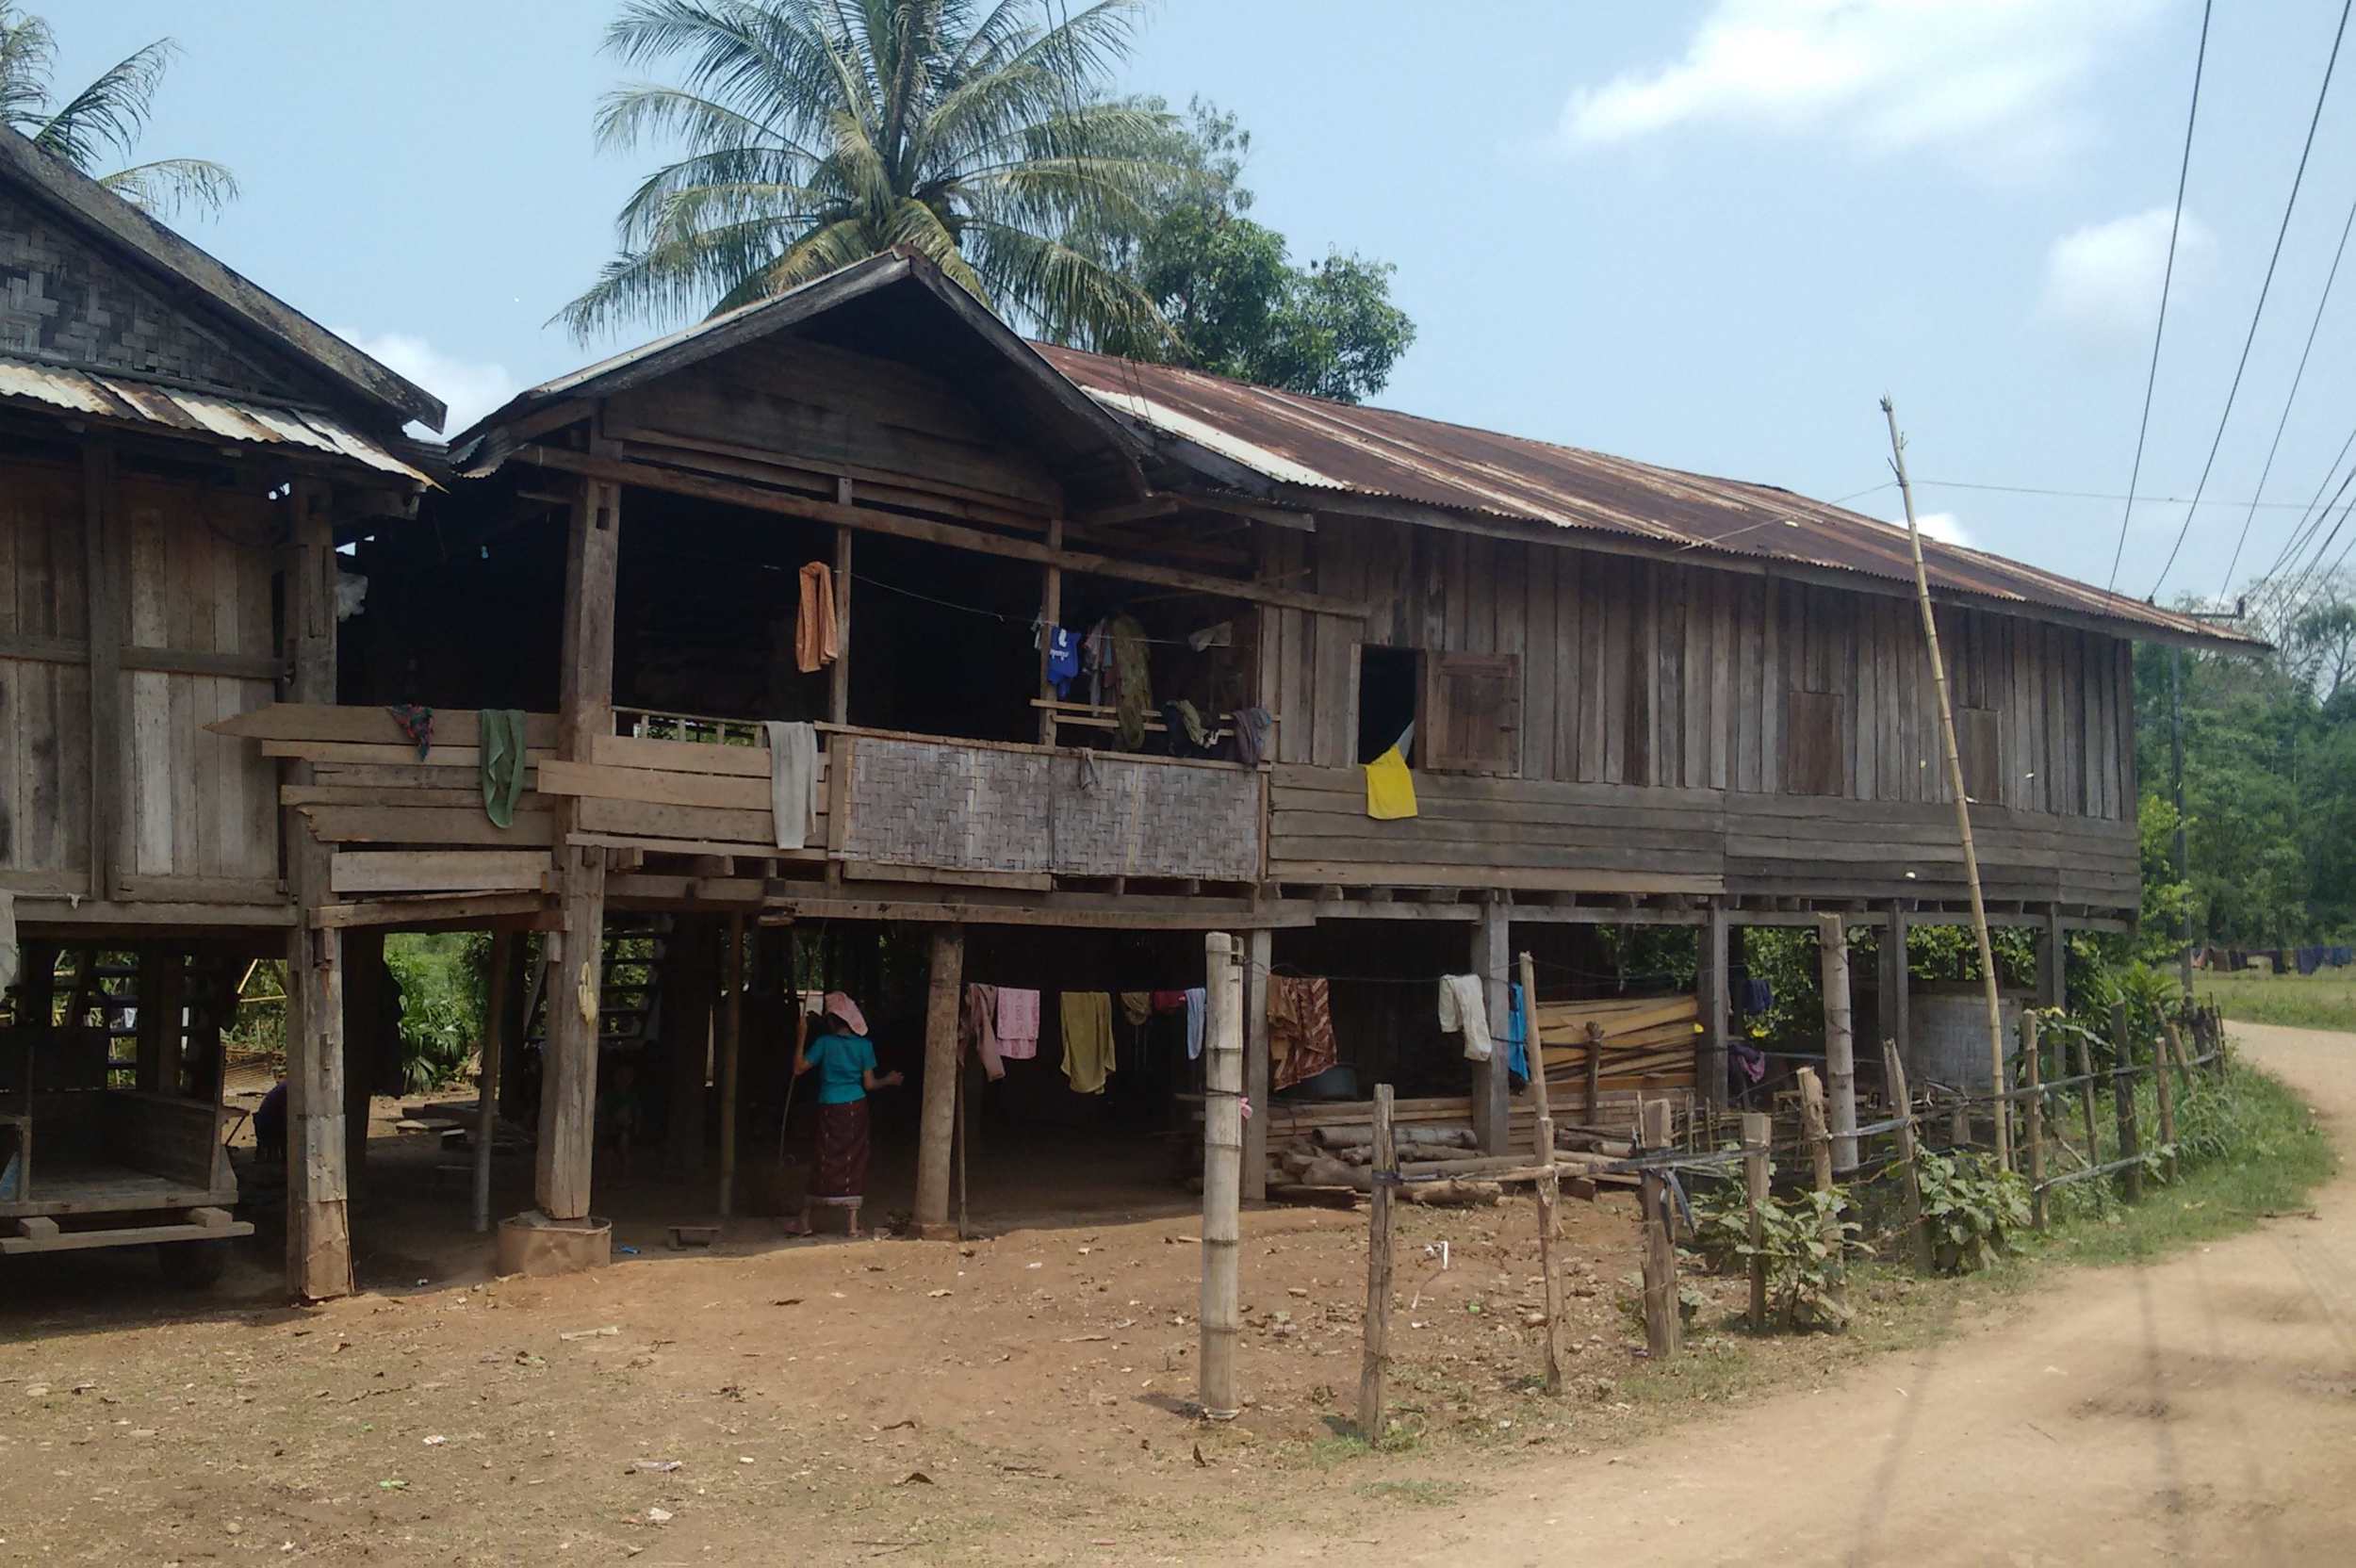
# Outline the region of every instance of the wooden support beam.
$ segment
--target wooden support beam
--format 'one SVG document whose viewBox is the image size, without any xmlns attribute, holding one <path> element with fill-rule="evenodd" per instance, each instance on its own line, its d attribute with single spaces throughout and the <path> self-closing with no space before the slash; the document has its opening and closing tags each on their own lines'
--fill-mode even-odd
<svg viewBox="0 0 2356 1568">
<path fill-rule="evenodd" d="M 290 1293 L 315 1301 L 348 1295 L 352 1289 L 346 1125 L 342 933 L 333 928 L 312 929 L 306 917 L 330 898 L 332 851 L 313 836 L 298 812 L 283 812 L 288 886 L 300 917 L 287 935 L 286 1026 L 287 1102 L 287 1278 Z M 334 536 L 326 484 L 308 479 L 296 481 L 289 497 L 290 540 L 283 583 L 291 674 L 287 696 L 295 702 L 333 704 L 335 696 Z M 309 764 L 290 764 L 286 783 L 309 784 Z M 104 792 L 92 796 L 93 827 L 108 798 Z M 93 650 L 108 638 L 93 636 Z"/>
<path fill-rule="evenodd" d="M 908 514 L 816 499 L 702 474 L 532 444 L 515 454 L 520 461 L 619 485 L 626 484 L 1040 564 L 1056 564 L 1065 570 L 1357 619 L 1366 616 L 1366 604 L 1246 580 L 1221 577 L 1067 548 L 1056 550 L 1039 543 Z"/>
<path fill-rule="evenodd" d="M 1885 1039 L 1894 1042 L 1903 1059 L 1911 1049 L 1910 989 L 1907 953 L 1910 919 L 1903 901 L 1892 901 L 1886 906 L 1884 924 L 1879 939 L 1878 977 L 1880 1032 Z"/>
<path fill-rule="evenodd" d="M 1681 1348 L 1682 1325 L 1672 1230 L 1673 1217 L 1664 1175 L 1648 1169 L 1640 1175 L 1640 1198 L 1644 1240 L 1642 1269 L 1642 1306 L 1649 1355 L 1657 1362 L 1675 1356 Z M 1644 1100 L 1639 1105 L 1638 1147 L 1646 1152 L 1666 1150 L 1671 1144 L 1671 1106 L 1666 1100 Z"/>
<path fill-rule="evenodd" d="M 746 987 L 745 924 L 742 914 L 730 914 L 724 929 L 721 969 L 722 1000 L 717 1046 L 719 1095 L 719 1179 L 717 1212 L 723 1219 L 733 1216 L 737 1174 L 742 1071 L 741 1057 L 743 1010 Z"/>
<path fill-rule="evenodd" d="M 1057 711 L 1053 705 L 1059 697 L 1048 676 L 1054 634 L 1061 624 L 1063 582 L 1061 566 L 1051 563 L 1043 568 L 1042 596 L 1037 655 L 1039 696 L 1044 704 L 1038 712 L 1039 743 L 1052 745 L 1055 743 Z M 1065 519 L 1060 514 L 1050 518 L 1046 543 L 1052 550 L 1061 550 L 1064 545 Z"/>
<path fill-rule="evenodd" d="M 1533 1141 L 1541 1174 L 1536 1184 L 1537 1210 L 1544 1313 L 1544 1391 L 1559 1395 L 1562 1384 L 1563 1287 L 1553 1258 L 1558 1221 L 1559 1180 L 1556 1174 L 1555 1129 L 1551 1114 L 1542 1035 L 1536 1024 L 1538 994 L 1532 956 L 1526 951 L 1519 956 L 1518 970 L 1525 999 L 1530 1095 L 1533 1110 Z"/>
<path fill-rule="evenodd" d="M 1481 906 L 1481 920 L 1474 932 L 1469 970 L 1481 979 L 1492 1040 L 1497 1042 L 1488 1061 L 1471 1063 L 1472 1119 L 1476 1139 L 1484 1153 L 1497 1155 L 1507 1152 L 1510 1135 L 1510 1076 L 1504 1041 L 1510 1018 L 1510 905 L 1494 899 Z"/>
<path fill-rule="evenodd" d="M 1858 1165 L 1853 1020 L 1848 955 L 1842 920 L 1838 914 L 1824 913 L 1818 916 L 1820 971 L 1824 1021 L 1833 1167 L 1836 1172 L 1855 1171 Z"/>
<path fill-rule="evenodd" d="M 833 723 L 846 725 L 850 722 L 849 683 L 852 653 L 853 574 L 853 531 L 848 526 L 837 526 L 834 544 L 833 582 L 837 655 L 829 668 L 829 717 Z M 838 478 L 837 503 L 848 508 L 853 504 L 852 480 Z"/>
<path fill-rule="evenodd" d="M 1393 1125 L 1394 1090 L 1388 1083 L 1375 1086 L 1372 1114 L 1373 1141 L 1370 1169 L 1370 1218 L 1366 1304 L 1363 1326 L 1362 1367 L 1357 1419 L 1361 1437 L 1371 1446 L 1383 1437 L 1388 1331 L 1395 1265 L 1392 1213 L 1399 1166 Z"/>
<path fill-rule="evenodd" d="M 949 1219 L 950 1181 L 956 1119 L 964 930 L 959 924 L 936 925 L 931 932 L 925 1016 L 924 1062 L 914 1217 L 919 1237 L 944 1240 L 956 1234 Z"/>
<path fill-rule="evenodd" d="M 2059 905 L 2047 906 L 2044 916 L 2044 931 L 2038 947 L 2039 968 L 2039 1007 L 2050 1010 L 2066 1010 L 2068 1004 L 2067 966 L 2067 939 Z"/>
<path fill-rule="evenodd" d="M 479 1040 L 478 1104 L 473 1137 L 473 1229 L 476 1233 L 488 1233 L 491 1223 L 491 1166 L 496 1135 L 499 1083 L 505 1044 L 509 995 L 517 939 L 512 931 L 496 931 L 491 938 L 485 1007 Z"/>
<path fill-rule="evenodd" d="M 127 628 L 122 591 L 128 573 L 120 513 L 119 471 L 112 443 L 92 438 L 82 445 L 86 593 L 89 642 L 89 892 L 91 899 L 110 899 L 118 862 L 127 777 L 123 768 L 121 652 Z M 323 488 L 306 481 L 296 492 L 298 509 L 307 500 L 323 500 Z M 329 676 L 332 689 L 333 618 L 329 619 Z M 304 536 L 298 527 L 298 550 Z"/>
<path fill-rule="evenodd" d="M 1207 1010 L 1205 1049 L 1204 1162 L 1199 1401 L 1209 1420 L 1232 1420 L 1241 1409 L 1235 1379 L 1235 1348 L 1240 1333 L 1239 1266 L 1239 1217 L 1242 1143 L 1242 976 L 1237 947 L 1231 933 L 1205 934 Z"/>
<path fill-rule="evenodd" d="M 1697 988 L 1702 1032 L 1697 1066 L 1705 1103 L 1713 1111 L 1726 1110 L 1728 1083 L 1728 927 L 1726 911 L 1722 901 L 1712 899 L 1706 907 L 1698 936 Z"/>
<path fill-rule="evenodd" d="M 663 1029 L 669 1064 L 668 1119 L 665 1133 L 665 1168 L 671 1175 L 694 1178 L 703 1175 L 705 1155 L 705 1109 L 710 1078 L 715 995 L 717 990 L 717 933 L 710 916 L 679 916 L 668 939 L 663 972 Z"/>
<path fill-rule="evenodd" d="M 1261 1203 L 1267 1200 L 1268 1124 L 1272 1109 L 1270 1102 L 1271 1060 L 1267 1002 L 1273 947 L 1272 931 L 1265 927 L 1250 931 L 1245 938 L 1244 1009 L 1245 1094 L 1254 1114 L 1244 1121 L 1242 1195 L 1245 1202 Z"/>
</svg>

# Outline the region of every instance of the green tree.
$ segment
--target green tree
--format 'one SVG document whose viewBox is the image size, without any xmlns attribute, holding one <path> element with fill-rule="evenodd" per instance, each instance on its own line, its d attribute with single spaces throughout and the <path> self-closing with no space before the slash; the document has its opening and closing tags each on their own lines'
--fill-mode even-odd
<svg viewBox="0 0 2356 1568">
<path fill-rule="evenodd" d="M 193 157 L 139 161 L 106 172 L 104 164 L 134 155 L 168 67 L 180 50 L 169 37 L 147 44 L 61 102 L 52 89 L 57 41 L 48 22 L 0 0 L 0 122 L 129 202 L 160 216 L 171 216 L 186 206 L 214 216 L 239 192 L 233 173 L 221 164 Z"/>
<path fill-rule="evenodd" d="M 1379 392 L 1415 336 L 1413 322 L 1389 298 L 1393 266 L 1337 252 L 1303 267 L 1292 264 L 1284 236 L 1246 216 L 1253 198 L 1239 179 L 1251 139 L 1232 116 L 1197 100 L 1166 154 L 1189 174 L 1159 192 L 1160 209 L 1137 234 L 1114 237 L 1120 263 L 1160 317 L 1149 330 L 1112 333 L 1101 346 L 1128 357 L 1175 364 L 1274 388 L 1354 403 Z"/>
<path fill-rule="evenodd" d="M 646 176 L 617 216 L 620 253 L 557 318 L 584 339 L 627 320 L 666 320 L 750 303 L 895 246 L 922 253 L 991 306 L 1054 339 L 1088 342 L 1113 331 L 1150 333 L 1153 307 L 1088 237 L 1142 224 L 1152 197 L 1185 176 L 1155 155 L 1169 144 L 1168 114 L 1103 93 L 1109 66 L 1126 57 L 1144 0 L 1104 0 L 1057 15 L 1037 0 L 628 0 L 604 42 L 630 69 L 676 66 L 678 85 L 633 81 L 604 97 L 596 122 L 600 146 L 627 154 L 648 142 L 671 143 L 683 155 Z"/>
</svg>

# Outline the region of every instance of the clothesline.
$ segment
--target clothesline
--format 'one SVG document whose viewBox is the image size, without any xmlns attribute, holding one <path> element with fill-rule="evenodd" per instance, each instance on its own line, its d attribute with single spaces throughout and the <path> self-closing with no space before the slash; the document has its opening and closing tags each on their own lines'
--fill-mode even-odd
<svg viewBox="0 0 2356 1568">
<path fill-rule="evenodd" d="M 1012 613 L 946 599 L 882 580 L 863 573 L 854 573 L 855 581 L 933 605 L 1035 630 L 1045 623 L 1038 614 Z M 1166 638 L 1144 635 L 1139 639 L 1150 645 L 1193 647 L 1186 637 Z"/>
</svg>

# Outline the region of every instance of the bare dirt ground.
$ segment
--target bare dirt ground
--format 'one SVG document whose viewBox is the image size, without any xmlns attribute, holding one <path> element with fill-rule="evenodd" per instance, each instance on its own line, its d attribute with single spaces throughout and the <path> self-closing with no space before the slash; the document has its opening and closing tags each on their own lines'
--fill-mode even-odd
<svg viewBox="0 0 2356 1568">
<path fill-rule="evenodd" d="M 589 1276 L 385 1289 L 311 1311 L 159 1296 L 145 1260 L 89 1255 L 82 1275 L 0 1276 L 0 1561 L 139 1563 L 758 1561 L 1288 1562 L 1345 1550 L 1396 1562 L 1518 1563 L 1642 1553 L 1649 1560 L 2075 1562 L 2107 1555 L 2246 1561 L 2342 1560 L 2356 1533 L 2356 1214 L 2346 1177 L 2321 1195 L 2317 1220 L 2290 1219 L 2145 1269 L 2072 1270 L 1932 1348 L 1867 1355 L 1870 1337 L 1771 1341 L 1785 1394 L 1688 1420 L 1733 1348 L 1709 1335 L 1680 1364 L 1683 1393 L 1661 1401 L 1619 1302 L 1635 1264 L 1628 1202 L 1568 1206 L 1578 1352 L 1566 1398 L 1535 1393 L 1537 1272 L 1531 1210 L 1403 1211 L 1395 1409 L 1419 1436 L 1410 1452 L 1366 1455 L 1339 1436 L 1355 1397 L 1365 1216 L 1281 1210 L 1246 1217 L 1245 1417 L 1217 1429 L 1190 1419 L 1199 1249 L 1186 1218 L 1014 1232 L 977 1243 L 815 1242 L 686 1262 L 638 1260 Z M 2356 1127 L 2356 1037 L 2244 1028 L 2258 1058 Z"/>
</svg>

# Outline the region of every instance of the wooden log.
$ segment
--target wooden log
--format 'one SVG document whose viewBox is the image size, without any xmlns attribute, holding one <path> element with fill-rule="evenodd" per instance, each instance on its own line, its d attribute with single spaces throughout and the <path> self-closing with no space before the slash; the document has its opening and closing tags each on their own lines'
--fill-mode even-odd
<svg viewBox="0 0 2356 1568">
<path fill-rule="evenodd" d="M 1354 1209 L 1361 1195 L 1356 1188 L 1317 1185 L 1301 1183 L 1276 1182 L 1268 1184 L 1268 1199 L 1272 1201 L 1340 1209 Z"/>
<path fill-rule="evenodd" d="M 1500 1201 L 1504 1187 L 1497 1182 L 1467 1179 L 1450 1180 L 1414 1184 L 1401 1186 L 1398 1194 L 1400 1200 L 1422 1206 L 1489 1206 Z"/>
<path fill-rule="evenodd" d="M 1586 1024 L 1585 1080 L 1582 1114 L 1591 1121 L 1595 1119 L 1599 1100 L 1600 1059 L 1603 1054 L 1605 1036 L 1602 1023 L 1592 1020 Z"/>
<path fill-rule="evenodd" d="M 1748 1264 L 1750 1292 L 1749 1319 L 1753 1331 L 1765 1331 L 1769 1310 L 1768 1263 L 1763 1251 L 1765 1241 L 1764 1207 L 1770 1200 L 1771 1168 L 1770 1160 L 1774 1119 L 1767 1113 L 1746 1112 L 1742 1115 L 1742 1135 L 1744 1151 L 1744 1170 L 1750 1242 L 1754 1252 Z"/>
<path fill-rule="evenodd" d="M 1840 915 L 1827 913 L 1818 916 L 1819 955 L 1825 1033 L 1826 1067 L 1833 1163 L 1836 1173 L 1855 1172 L 1858 1164 L 1858 1144 L 1854 1131 L 1857 1125 L 1850 970 L 1844 926 Z"/>
<path fill-rule="evenodd" d="M 1803 1138 L 1810 1150 L 1812 1188 L 1818 1194 L 1831 1194 L 1835 1190 L 1831 1140 L 1827 1125 L 1823 1086 L 1812 1068 L 1803 1068 L 1798 1070 L 1797 1080 L 1800 1096 Z M 1822 1221 L 1822 1236 L 1828 1250 L 1829 1270 L 1834 1282 L 1829 1294 L 1845 1315 L 1845 1267 L 1843 1237 L 1838 1213 L 1828 1206 Z"/>
<path fill-rule="evenodd" d="M 1386 1179 L 1375 1183 L 1371 1196 L 1366 1304 L 1363 1331 L 1362 1369 L 1358 1406 L 1358 1423 L 1361 1435 L 1370 1444 L 1379 1443 L 1383 1433 L 1383 1417 L 1394 1261 L 1392 1199 L 1399 1166 L 1392 1135 L 1393 1090 L 1389 1084 L 1376 1086 L 1374 1122 L 1379 1172 Z"/>
<path fill-rule="evenodd" d="M 1272 931 L 1262 927 L 1246 935 L 1246 972 L 1244 976 L 1245 1084 L 1246 1099 L 1253 1113 L 1244 1123 L 1243 1201 L 1258 1203 L 1268 1199 L 1267 1148 L 1271 1121 L 1270 1109 L 1271 1055 L 1267 999 L 1272 962 Z"/>
<path fill-rule="evenodd" d="M 2023 1010 L 2020 1022 L 2022 1054 L 2028 1079 L 2025 1086 L 2033 1091 L 2027 1099 L 2026 1145 L 2033 1226 L 2041 1232 L 2047 1228 L 2049 1217 L 2048 1197 L 2044 1185 L 2046 1175 L 2046 1107 L 2042 1083 L 2042 1052 L 2035 1010 Z"/>
<path fill-rule="evenodd" d="M 1903 1060 L 1894 1039 L 1883 1043 L 1884 1068 L 1889 1098 L 1898 1120 L 1897 1136 L 1901 1175 L 1901 1200 L 1902 1217 L 1918 1270 L 1927 1275 L 1933 1270 L 1931 1236 L 1924 1225 L 1920 1177 L 1918 1140 Z"/>
<path fill-rule="evenodd" d="M 2111 1019 L 2115 1058 L 2112 1072 L 2112 1088 L 2119 1144 L 2118 1159 L 2136 1162 L 2141 1152 L 2136 1119 L 2133 1053 L 2125 1004 L 2114 1003 Z M 2144 1194 L 2144 1171 L 2139 1162 L 2125 1165 L 2119 1173 L 2121 1197 L 2130 1203 L 2140 1201 Z"/>
<path fill-rule="evenodd" d="M 1527 1017 L 1532 1019 L 1525 1047 L 1529 1056 L 1529 1095 L 1535 1113 L 1533 1141 L 1539 1163 L 1548 1173 L 1541 1177 L 1536 1186 L 1539 1250 L 1543 1279 L 1544 1313 L 1544 1388 L 1548 1394 L 1560 1394 L 1562 1382 L 1562 1286 L 1552 1254 L 1558 1223 L 1559 1185 L 1552 1172 L 1556 1163 L 1555 1135 L 1548 1099 L 1542 1034 L 1533 1024 L 1537 991 L 1532 956 L 1525 950 L 1520 956 L 1518 964 Z"/>
<path fill-rule="evenodd" d="M 1239 1331 L 1239 1217 L 1242 1144 L 1243 1038 L 1241 962 L 1234 936 L 1214 931 L 1205 935 L 1206 982 L 1209 993 L 1205 1051 L 1205 1106 L 1200 1369 L 1200 1402 L 1206 1418 L 1232 1420 L 1241 1410 L 1235 1377 L 1235 1351 Z"/>
<path fill-rule="evenodd" d="M 1641 1173 L 1640 1197 L 1644 1235 L 1642 1302 L 1648 1353 L 1658 1361 L 1676 1355 L 1681 1344 L 1681 1321 L 1666 1179 L 1656 1171 Z M 1648 1151 L 1669 1147 L 1671 1108 L 1666 1101 L 1645 1101 L 1640 1110 L 1639 1126 L 1642 1144 Z"/>
<path fill-rule="evenodd" d="M 962 992 L 963 926 L 947 924 L 932 927 L 926 997 L 924 1083 L 920 1124 L 914 1218 L 917 1234 L 924 1239 L 941 1239 L 953 1234 L 948 1215 L 955 1118 L 955 1094 L 959 1054 L 959 1004 Z"/>
</svg>

